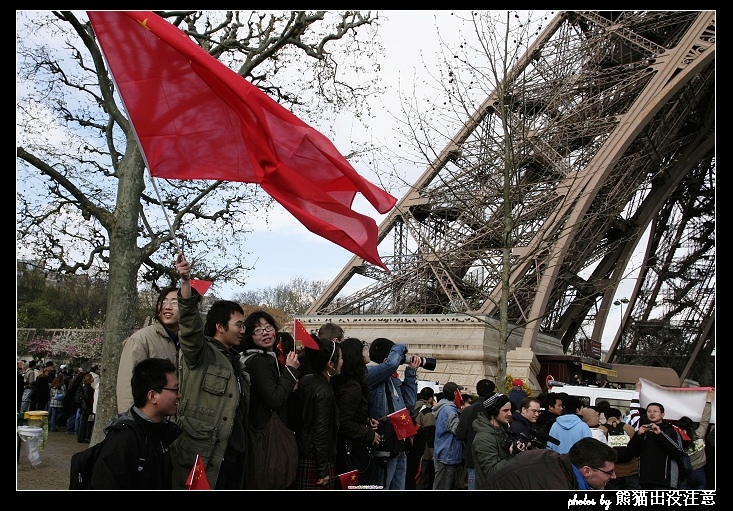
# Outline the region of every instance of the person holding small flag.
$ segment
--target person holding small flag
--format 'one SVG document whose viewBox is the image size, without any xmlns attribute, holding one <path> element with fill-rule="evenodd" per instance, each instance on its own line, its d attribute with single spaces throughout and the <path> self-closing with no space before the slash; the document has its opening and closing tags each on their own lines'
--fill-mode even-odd
<svg viewBox="0 0 733 511">
<path fill-rule="evenodd" d="M 337 489 L 335 464 L 337 448 L 337 438 L 339 423 L 339 414 L 334 391 L 331 385 L 331 379 L 340 373 L 343 362 L 339 343 L 332 340 L 314 339 L 314 344 L 303 345 L 311 366 L 316 372 L 305 376 L 299 381 L 298 399 L 302 400 L 302 410 L 300 420 L 300 426 L 296 432 L 299 456 L 296 479 L 291 488 L 303 490 L 314 489 Z"/>
<path fill-rule="evenodd" d="M 248 373 L 241 370 L 238 349 L 244 335 L 244 311 L 239 303 L 228 300 L 217 300 L 210 306 L 204 325 L 198 307 L 201 296 L 191 285 L 191 264 L 179 253 L 175 265 L 181 279 L 178 297 L 180 330 L 179 335 L 182 356 L 181 371 L 181 389 L 183 395 L 175 421 L 182 428 L 182 435 L 172 447 L 173 475 L 173 489 L 183 489 L 198 454 L 203 458 L 207 479 L 214 489 L 243 489 L 244 484 L 247 443 L 246 426 L 250 399 L 250 381 Z"/>
</svg>

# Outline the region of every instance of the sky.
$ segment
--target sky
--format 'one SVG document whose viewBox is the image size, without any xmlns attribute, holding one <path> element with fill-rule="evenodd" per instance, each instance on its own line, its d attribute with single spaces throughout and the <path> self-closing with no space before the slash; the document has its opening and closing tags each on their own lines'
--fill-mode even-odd
<svg viewBox="0 0 733 511">
<path fill-rule="evenodd" d="M 248 234 L 247 250 L 252 252 L 250 259 L 255 269 L 248 274 L 246 290 L 254 290 L 289 282 L 293 277 L 303 277 L 308 280 L 333 280 L 353 256 L 350 252 L 319 236 L 310 232 L 283 208 L 278 205 L 265 224 L 262 220 L 254 224 L 254 232 Z M 439 62 L 435 54 L 439 51 L 436 22 L 444 38 L 456 33 L 460 24 L 451 11 L 379 11 L 379 16 L 386 18 L 379 31 L 379 39 L 385 50 L 385 56 L 380 61 L 383 72 L 383 85 L 389 89 L 383 96 L 373 98 L 375 110 L 378 114 L 373 123 L 383 135 L 397 126 L 392 114 L 398 115 L 400 82 L 408 84 L 412 88 L 413 73 L 425 73 L 426 66 L 422 64 L 423 56 L 428 69 Z M 216 295 L 226 299 L 243 289 L 224 284 L 215 288 Z M 377 213 L 373 208 L 361 209 L 354 207 L 361 213 L 370 215 L 379 225 L 384 216 Z M 350 151 L 348 147 L 341 145 L 337 137 L 333 142 L 343 155 Z M 376 182 L 375 178 L 355 165 L 356 169 L 372 182 Z M 389 191 L 399 200 L 406 191 Z M 463 11 L 463 17 L 469 17 L 468 11 Z M 394 142 L 397 138 L 383 137 Z"/>
</svg>

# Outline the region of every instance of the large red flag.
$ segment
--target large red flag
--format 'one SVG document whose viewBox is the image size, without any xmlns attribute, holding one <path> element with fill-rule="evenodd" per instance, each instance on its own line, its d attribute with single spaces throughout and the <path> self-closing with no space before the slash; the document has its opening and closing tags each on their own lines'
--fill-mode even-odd
<svg viewBox="0 0 733 511">
<path fill-rule="evenodd" d="M 355 470 L 338 475 L 339 480 L 341 485 L 341 489 L 346 490 L 344 489 L 349 489 L 349 486 L 354 486 L 358 485 L 358 470 Z"/>
<path fill-rule="evenodd" d="M 393 196 L 361 177 L 325 136 L 305 123 L 248 81 L 207 53 L 179 29 L 150 11 L 88 11 L 89 17 L 135 131 L 151 175 L 168 179 L 208 179 L 257 183 L 311 231 L 339 245 L 367 261 L 386 269 L 378 254 L 378 229 L 375 220 L 350 209 L 356 193 L 360 192 L 379 213 L 387 213 L 397 202 Z"/>
<path fill-rule="evenodd" d="M 207 490 L 211 489 L 206 475 L 202 458 L 197 454 L 194 464 L 185 483 L 186 488 L 190 490 Z"/>
<path fill-rule="evenodd" d="M 299 320 L 295 319 L 294 322 L 294 339 L 301 342 L 305 346 L 316 350 L 320 349 L 319 345 L 315 341 L 309 332 L 305 328 Z"/>
<path fill-rule="evenodd" d="M 417 432 L 415 425 L 409 413 L 405 407 L 392 413 L 387 416 L 389 419 L 396 433 L 397 440 L 402 440 L 409 437 L 414 436 Z"/>
</svg>

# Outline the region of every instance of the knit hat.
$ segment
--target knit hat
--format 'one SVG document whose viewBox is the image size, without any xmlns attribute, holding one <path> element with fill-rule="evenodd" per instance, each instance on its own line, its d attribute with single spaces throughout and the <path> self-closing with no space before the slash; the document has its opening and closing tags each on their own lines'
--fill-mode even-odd
<svg viewBox="0 0 733 511">
<path fill-rule="evenodd" d="M 581 411 L 582 420 L 590 427 L 594 428 L 599 426 L 599 412 L 598 412 L 592 408 L 588 407 L 584 407 Z"/>
<path fill-rule="evenodd" d="M 488 416 L 497 416 L 501 408 L 509 402 L 509 400 L 507 396 L 503 394 L 495 393 L 485 400 L 484 399 L 483 406 L 485 411 Z"/>
<path fill-rule="evenodd" d="M 522 380 L 517 378 L 518 379 L 514 379 L 512 383 L 515 386 L 523 386 L 523 382 Z"/>
</svg>

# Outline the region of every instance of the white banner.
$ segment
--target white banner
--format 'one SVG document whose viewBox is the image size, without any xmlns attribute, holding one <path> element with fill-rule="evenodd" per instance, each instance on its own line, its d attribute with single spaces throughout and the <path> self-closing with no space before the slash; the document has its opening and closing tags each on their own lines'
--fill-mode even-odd
<svg viewBox="0 0 733 511">
<path fill-rule="evenodd" d="M 707 393 L 712 387 L 697 387 L 675 388 L 663 387 L 643 378 L 638 378 L 642 384 L 640 392 L 640 405 L 645 408 L 650 403 L 654 402 L 662 404 L 665 410 L 664 418 L 670 420 L 677 420 L 686 415 L 694 422 L 700 422 L 706 401 Z M 712 402 L 711 417 L 710 422 L 715 424 L 716 412 L 716 401 L 715 395 Z"/>
</svg>

